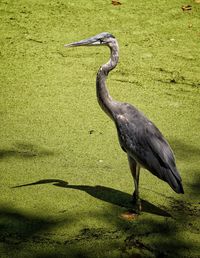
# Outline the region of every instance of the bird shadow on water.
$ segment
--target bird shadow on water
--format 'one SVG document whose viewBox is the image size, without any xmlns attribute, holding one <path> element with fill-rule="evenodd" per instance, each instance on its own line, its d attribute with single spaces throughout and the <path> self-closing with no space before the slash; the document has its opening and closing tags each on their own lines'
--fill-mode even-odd
<svg viewBox="0 0 200 258">
<path fill-rule="evenodd" d="M 129 210 L 134 210 L 134 206 L 131 202 L 131 200 L 132 196 L 129 194 L 112 188 L 99 185 L 94 186 L 86 185 L 70 185 L 69 183 L 62 180 L 56 179 L 43 179 L 45 180 L 41 180 L 31 183 L 12 187 L 15 188 L 24 187 L 29 186 L 53 183 L 53 185 L 57 187 L 61 187 L 67 189 L 73 189 L 86 192 L 88 194 L 97 199 L 101 200 L 105 202 L 110 203 Z M 142 211 L 148 213 L 165 217 L 172 217 L 169 213 L 145 200 L 141 200 L 142 202 Z"/>
<path fill-rule="evenodd" d="M 145 200 L 142 200 L 142 204 L 143 212 L 153 215 L 157 215 L 156 217 L 152 216 L 144 216 L 140 219 L 136 219 L 137 223 L 130 223 L 121 219 L 118 217 L 113 217 L 111 214 L 118 212 L 118 207 L 124 208 L 128 210 L 134 210 L 134 207 L 131 203 L 131 195 L 122 191 L 108 187 L 97 185 L 98 186 L 82 185 L 75 185 L 59 179 L 45 179 L 26 184 L 15 186 L 13 188 L 18 189 L 24 187 L 51 184 L 64 190 L 71 189 L 82 191 L 97 199 L 114 205 L 109 208 L 109 206 L 101 212 L 90 213 L 102 220 L 110 223 L 112 221 L 116 228 L 113 230 L 105 230 L 102 228 L 90 227 L 86 227 L 82 229 L 74 236 L 74 240 L 64 240 L 64 247 L 66 247 L 68 243 L 72 244 L 76 251 L 78 243 L 77 240 L 85 244 L 87 243 L 81 241 L 103 241 L 99 247 L 100 253 L 102 254 L 104 250 L 110 250 L 110 241 L 119 241 L 121 243 L 121 247 L 119 251 L 120 255 L 117 257 L 140 257 L 170 258 L 181 257 L 197 257 L 195 256 L 190 256 L 191 252 L 197 252 L 197 245 L 195 241 L 185 240 L 184 236 L 185 232 L 195 234 L 199 233 L 194 220 L 198 216 L 199 212 L 188 203 L 177 201 L 173 198 L 170 197 L 169 207 L 171 214 L 177 214 L 181 209 L 181 216 L 174 218 L 169 213 Z M 87 256 L 87 252 L 84 248 L 83 253 L 83 257 L 94 257 L 95 256 Z M 60 245 L 56 252 L 62 253 L 62 245 Z M 45 256 L 43 253 L 36 257 L 50 257 L 49 254 Z M 70 256 L 73 257 L 82 257 L 78 254 L 77 256 Z M 56 253 L 53 257 L 59 257 Z M 107 256 L 101 255 L 98 257 L 105 257 Z M 187 252 L 186 256 L 182 255 Z"/>
</svg>

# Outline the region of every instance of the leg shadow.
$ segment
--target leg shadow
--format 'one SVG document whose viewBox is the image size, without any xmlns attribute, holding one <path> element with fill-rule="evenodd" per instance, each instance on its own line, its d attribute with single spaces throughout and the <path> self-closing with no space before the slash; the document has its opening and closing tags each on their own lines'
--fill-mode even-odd
<svg viewBox="0 0 200 258">
<path fill-rule="evenodd" d="M 45 180 L 40 180 L 36 182 L 31 183 L 17 186 L 13 187 L 14 188 L 44 184 L 53 183 L 54 186 L 72 189 L 83 191 L 95 198 L 127 209 L 134 209 L 134 205 L 130 202 L 132 197 L 130 194 L 111 188 L 103 186 L 97 185 L 98 186 L 80 185 L 71 185 L 66 182 L 62 180 L 54 179 L 43 179 Z M 166 217 L 172 217 L 169 213 L 145 200 L 141 200 L 142 202 L 142 211 L 148 213 Z"/>
</svg>

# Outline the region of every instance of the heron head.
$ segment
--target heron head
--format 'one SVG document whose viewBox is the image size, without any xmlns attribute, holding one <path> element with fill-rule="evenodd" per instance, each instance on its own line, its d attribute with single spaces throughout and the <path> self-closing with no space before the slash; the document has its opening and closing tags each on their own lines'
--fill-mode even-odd
<svg viewBox="0 0 200 258">
<path fill-rule="evenodd" d="M 103 32 L 95 36 L 76 42 L 74 42 L 69 44 L 63 45 L 66 47 L 70 47 L 87 46 L 97 46 L 106 45 L 110 47 L 116 42 L 115 37 L 111 34 L 107 32 Z"/>
</svg>

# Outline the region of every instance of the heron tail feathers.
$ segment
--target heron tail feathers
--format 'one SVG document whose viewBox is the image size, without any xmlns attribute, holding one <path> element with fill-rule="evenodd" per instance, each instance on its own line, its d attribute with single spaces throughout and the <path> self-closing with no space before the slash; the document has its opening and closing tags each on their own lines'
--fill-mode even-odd
<svg viewBox="0 0 200 258">
<path fill-rule="evenodd" d="M 180 181 L 178 182 L 177 183 L 176 187 L 172 187 L 172 188 L 176 193 L 180 194 L 184 194 L 184 190 L 181 182 Z"/>
<path fill-rule="evenodd" d="M 182 181 L 181 179 L 178 171 L 169 171 L 172 173 L 166 173 L 167 177 L 166 180 L 171 187 L 176 193 L 180 194 L 184 194 L 184 190 L 182 185 Z"/>
</svg>

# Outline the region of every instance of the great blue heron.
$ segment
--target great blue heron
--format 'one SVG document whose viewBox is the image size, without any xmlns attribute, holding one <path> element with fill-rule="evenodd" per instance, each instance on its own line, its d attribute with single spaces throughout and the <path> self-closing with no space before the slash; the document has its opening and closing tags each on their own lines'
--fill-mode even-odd
<svg viewBox="0 0 200 258">
<path fill-rule="evenodd" d="M 116 126 L 120 145 L 123 150 L 127 153 L 130 169 L 134 180 L 135 190 L 133 194 L 133 201 L 135 204 L 137 214 L 141 211 L 141 202 L 139 196 L 139 179 L 140 167 L 144 167 L 156 176 L 169 184 L 174 191 L 178 193 L 184 193 L 180 175 L 176 167 L 174 155 L 168 143 L 159 130 L 150 120 L 146 118 L 144 114 L 133 106 L 127 103 L 118 102 L 111 97 L 106 86 L 106 79 L 110 71 L 116 67 L 119 57 L 119 48 L 117 40 L 111 33 L 104 32 L 95 36 L 76 42 L 65 45 L 65 47 L 92 46 L 109 46 L 111 55 L 108 62 L 102 65 L 98 71 L 96 79 L 96 90 L 98 102 L 103 110 L 114 122 Z"/>
</svg>

